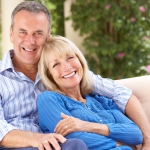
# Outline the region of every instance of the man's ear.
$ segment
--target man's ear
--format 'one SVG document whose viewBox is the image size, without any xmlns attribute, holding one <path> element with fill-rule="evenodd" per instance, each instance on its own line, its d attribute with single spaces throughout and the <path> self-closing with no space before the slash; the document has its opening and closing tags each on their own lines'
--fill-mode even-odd
<svg viewBox="0 0 150 150">
<path fill-rule="evenodd" d="M 10 28 L 10 33 L 9 34 L 10 38 L 10 42 L 13 43 L 13 30 L 11 26 Z"/>
<path fill-rule="evenodd" d="M 49 34 L 49 36 L 48 39 L 51 35 L 52 37 L 52 31 L 50 29 Z"/>
<path fill-rule="evenodd" d="M 52 36 L 52 30 L 50 30 L 49 35 L 50 36 Z"/>
<path fill-rule="evenodd" d="M 50 30 L 48 35 L 46 41 L 50 38 L 51 35 L 52 37 L 52 31 Z"/>
</svg>

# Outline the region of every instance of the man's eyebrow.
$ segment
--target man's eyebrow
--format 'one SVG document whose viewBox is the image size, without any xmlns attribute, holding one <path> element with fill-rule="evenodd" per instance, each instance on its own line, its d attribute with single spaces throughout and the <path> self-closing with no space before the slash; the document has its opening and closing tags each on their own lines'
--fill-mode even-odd
<svg viewBox="0 0 150 150">
<path fill-rule="evenodd" d="M 37 32 L 43 32 L 43 30 L 36 30 L 38 31 L 34 31 Z"/>
<path fill-rule="evenodd" d="M 18 29 L 21 31 L 26 31 L 26 29 L 20 28 Z M 43 32 L 43 30 L 37 30 L 34 32 Z"/>
<path fill-rule="evenodd" d="M 21 31 L 27 31 L 25 29 L 21 28 L 18 29 Z"/>
</svg>

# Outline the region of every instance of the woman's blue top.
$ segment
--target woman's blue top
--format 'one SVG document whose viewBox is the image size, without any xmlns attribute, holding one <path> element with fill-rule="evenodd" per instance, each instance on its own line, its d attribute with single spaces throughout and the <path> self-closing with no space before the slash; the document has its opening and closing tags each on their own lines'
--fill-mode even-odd
<svg viewBox="0 0 150 150">
<path fill-rule="evenodd" d="M 134 145 L 141 144 L 143 139 L 142 134 L 140 130 L 137 125 L 124 115 L 114 102 L 110 99 L 107 98 L 103 96 L 95 95 L 86 95 L 85 97 L 86 101 L 86 105 L 78 101 L 72 99 L 67 96 L 55 92 L 49 91 L 45 91 L 39 95 L 37 103 L 39 115 L 39 124 L 44 133 L 54 133 L 54 131 L 55 127 L 60 120 L 62 120 L 61 113 L 78 118 L 85 121 L 93 122 L 101 124 L 106 124 L 110 130 L 110 134 L 108 136 L 104 136 L 99 134 L 88 132 L 75 132 L 71 133 L 66 136 L 67 139 L 72 138 L 77 138 L 83 140 L 86 144 L 88 146 L 89 150 L 132 150 L 129 146 L 124 146 L 116 147 L 116 141 L 119 141 L 130 145 Z"/>
</svg>

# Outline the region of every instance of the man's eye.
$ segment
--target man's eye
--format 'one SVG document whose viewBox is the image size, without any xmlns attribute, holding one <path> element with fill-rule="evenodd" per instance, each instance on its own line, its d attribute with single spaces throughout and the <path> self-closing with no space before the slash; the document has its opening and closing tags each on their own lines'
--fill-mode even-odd
<svg viewBox="0 0 150 150">
<path fill-rule="evenodd" d="M 42 33 L 41 32 L 37 32 L 36 35 L 42 35 Z"/>
<path fill-rule="evenodd" d="M 24 31 L 20 31 L 21 34 L 25 34 L 25 32 Z"/>
</svg>

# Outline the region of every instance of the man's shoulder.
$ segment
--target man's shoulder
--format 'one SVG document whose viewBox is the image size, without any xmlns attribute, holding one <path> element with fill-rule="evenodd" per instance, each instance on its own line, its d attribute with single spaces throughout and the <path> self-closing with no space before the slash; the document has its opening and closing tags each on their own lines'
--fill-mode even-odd
<svg viewBox="0 0 150 150">
<path fill-rule="evenodd" d="M 14 53 L 14 51 L 12 50 L 10 50 L 5 54 L 4 55 L 0 61 L 0 73 L 8 69 L 8 68 L 12 68 L 12 62 L 11 58 L 13 57 Z"/>
</svg>

